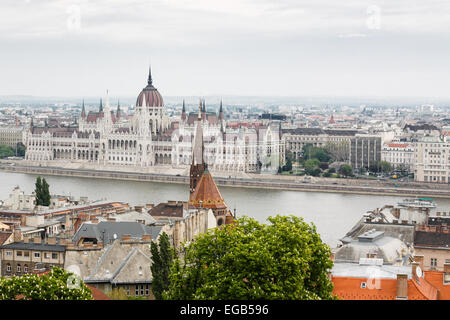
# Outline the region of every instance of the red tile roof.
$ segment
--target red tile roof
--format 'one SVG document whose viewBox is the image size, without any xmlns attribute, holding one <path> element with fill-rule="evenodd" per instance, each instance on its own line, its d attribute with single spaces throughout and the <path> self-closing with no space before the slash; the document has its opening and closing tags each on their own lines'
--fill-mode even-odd
<svg viewBox="0 0 450 320">
<path fill-rule="evenodd" d="M 397 279 L 379 279 L 377 280 L 379 284 L 378 288 L 369 288 L 366 284 L 366 288 L 361 288 L 361 283 L 364 282 L 368 283 L 371 280 L 366 278 L 342 277 L 333 277 L 332 281 L 334 285 L 333 294 L 344 300 L 396 300 L 397 288 Z M 420 283 L 413 279 L 408 279 L 408 300 L 436 300 L 438 297 L 438 292 L 436 288 L 426 280 L 422 278 L 420 279 Z"/>
<path fill-rule="evenodd" d="M 91 291 L 92 295 L 95 301 L 96 300 L 113 300 L 110 298 L 100 290 L 92 285 L 86 284 L 86 285 Z"/>
<path fill-rule="evenodd" d="M 222 209 L 226 209 L 227 207 L 221 194 L 212 176 L 207 169 L 201 177 L 194 191 L 190 197 L 189 203 L 197 208 L 200 208 L 200 202 L 201 200 L 201 208 Z"/>
<path fill-rule="evenodd" d="M 395 148 L 404 148 L 408 147 L 408 144 L 400 144 L 390 143 L 389 142 L 388 147 Z"/>
</svg>

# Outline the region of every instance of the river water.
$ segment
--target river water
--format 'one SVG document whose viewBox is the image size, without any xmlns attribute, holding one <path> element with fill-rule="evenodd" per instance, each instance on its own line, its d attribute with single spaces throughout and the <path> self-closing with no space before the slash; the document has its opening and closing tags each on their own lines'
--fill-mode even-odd
<svg viewBox="0 0 450 320">
<path fill-rule="evenodd" d="M 265 223 L 267 218 L 278 214 L 299 216 L 309 223 L 314 223 L 323 241 L 333 247 L 337 245 L 339 239 L 345 235 L 367 211 L 382 207 L 387 204 L 394 205 L 404 197 L 329 193 L 292 191 L 226 187 L 220 187 L 220 191 L 230 209 L 236 208 L 237 217 L 246 215 L 255 219 L 260 222 Z M 106 179 L 69 177 L 59 176 L 44 176 L 50 186 L 50 194 L 71 195 L 75 197 L 86 196 L 91 200 L 105 199 L 126 202 L 132 205 L 142 205 L 148 203 L 156 204 L 170 200 L 188 200 L 189 194 L 188 185 L 153 182 L 112 180 Z M 0 199 L 5 200 L 16 185 L 27 193 L 31 193 L 34 189 L 34 185 L 37 175 L 5 172 L 0 172 Z M 435 200 L 440 210 L 445 211 L 450 211 L 450 199 L 442 199 L 436 198 Z"/>
</svg>

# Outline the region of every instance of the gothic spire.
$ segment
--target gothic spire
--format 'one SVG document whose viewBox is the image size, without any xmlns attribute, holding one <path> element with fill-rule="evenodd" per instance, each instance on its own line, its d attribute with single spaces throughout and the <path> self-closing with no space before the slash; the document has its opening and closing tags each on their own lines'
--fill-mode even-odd
<svg viewBox="0 0 450 320">
<path fill-rule="evenodd" d="M 102 98 L 100 98 L 100 101 L 99 112 L 103 112 Z"/>
<path fill-rule="evenodd" d="M 84 100 L 83 98 L 82 105 L 81 117 L 84 119 L 86 115 L 85 106 Z"/>
<path fill-rule="evenodd" d="M 183 104 L 181 118 L 183 120 L 187 119 L 186 118 L 186 114 L 185 105 L 185 101 L 183 98 Z"/>
<path fill-rule="evenodd" d="M 148 86 L 152 86 L 152 80 L 151 69 L 151 65 L 149 65 L 149 69 L 148 82 Z"/>
<path fill-rule="evenodd" d="M 120 110 L 120 100 L 118 100 L 117 110 L 116 113 L 116 117 L 119 118 L 120 116 L 121 111 Z"/>
<path fill-rule="evenodd" d="M 202 118 L 202 101 L 200 98 L 199 107 L 198 120 L 201 120 Z"/>
</svg>

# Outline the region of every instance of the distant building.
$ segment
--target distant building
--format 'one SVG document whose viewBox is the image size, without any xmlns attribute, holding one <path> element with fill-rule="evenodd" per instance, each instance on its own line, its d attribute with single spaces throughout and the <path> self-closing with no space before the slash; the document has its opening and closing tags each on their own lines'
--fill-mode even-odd
<svg viewBox="0 0 450 320">
<path fill-rule="evenodd" d="M 122 116 L 119 103 L 115 113 L 111 108 L 108 96 L 104 105 L 101 99 L 98 111 L 87 112 L 83 101 L 81 116 L 77 125 L 65 126 L 46 123 L 44 127 L 31 126 L 26 132 L 26 152 L 25 159 L 31 163 L 50 166 L 70 163 L 89 165 L 92 169 L 99 166 L 118 167 L 127 167 L 142 170 L 153 168 L 163 168 L 186 169 L 190 165 L 196 129 L 199 122 L 205 129 L 205 160 L 212 170 L 231 172 L 260 172 L 262 164 L 270 160 L 276 172 L 284 160 L 284 148 L 280 140 L 278 125 L 271 123 L 255 127 L 245 127 L 235 128 L 227 127 L 221 104 L 219 114 L 207 111 L 204 99 L 200 103 L 200 121 L 196 112 L 187 115 L 184 103 L 181 118 L 177 121 L 172 121 L 166 114 L 162 96 L 153 85 L 150 69 L 147 84 L 138 95 L 134 114 L 129 119 Z"/>
<path fill-rule="evenodd" d="M 405 170 L 408 172 L 413 172 L 415 163 L 414 159 L 414 152 L 415 148 L 413 143 L 404 143 L 392 142 L 390 143 L 384 144 L 381 153 L 381 160 L 389 162 L 392 166 L 394 170 Z"/>
<path fill-rule="evenodd" d="M 350 142 L 357 132 L 357 130 L 322 129 L 320 128 L 296 128 L 294 129 L 282 129 L 282 140 L 285 144 L 286 151 L 292 152 L 296 158 L 300 158 L 302 155 L 303 147 L 307 144 L 311 144 L 315 147 L 325 147 L 331 144 L 336 146 L 342 155 L 338 161 L 349 161 L 349 150 Z"/>
<path fill-rule="evenodd" d="M 26 141 L 25 128 L 22 126 L 3 126 L 5 127 L 0 126 L 0 145 L 6 145 L 15 149 L 19 143 L 25 145 Z"/>
<path fill-rule="evenodd" d="M 445 183 L 450 183 L 450 140 L 449 136 L 428 136 L 426 137 L 422 137 L 416 144 L 414 155 L 415 166 L 414 171 L 414 177 L 415 181 L 422 182 Z"/>
<path fill-rule="evenodd" d="M 357 134 L 351 139 L 350 150 L 350 164 L 354 170 L 361 169 L 370 169 L 378 165 L 381 159 L 382 140 L 380 136 L 377 136 L 365 134 Z"/>
</svg>

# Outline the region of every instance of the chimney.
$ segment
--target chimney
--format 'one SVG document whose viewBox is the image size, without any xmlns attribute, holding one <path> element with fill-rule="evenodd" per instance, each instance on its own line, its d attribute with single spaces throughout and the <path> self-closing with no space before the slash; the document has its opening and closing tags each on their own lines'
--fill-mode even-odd
<svg viewBox="0 0 450 320">
<path fill-rule="evenodd" d="M 407 299 L 408 297 L 408 278 L 407 274 L 397 274 L 397 285 L 396 298 L 399 299 Z"/>
<path fill-rule="evenodd" d="M 50 245 L 56 245 L 56 238 L 52 237 L 50 238 L 48 238 L 47 243 Z"/>
<path fill-rule="evenodd" d="M 115 220 L 117 219 L 108 217 L 107 220 L 108 221 L 113 222 L 117 221 Z"/>
<path fill-rule="evenodd" d="M 414 257 L 414 261 L 418 263 L 419 267 L 423 270 L 423 268 L 424 256 L 422 255 L 415 255 Z"/>
<path fill-rule="evenodd" d="M 131 239 L 131 235 L 127 234 L 123 234 L 122 237 L 122 241 L 130 241 Z"/>
<path fill-rule="evenodd" d="M 142 241 L 151 241 L 152 239 L 151 235 L 144 234 L 142 237 Z"/>
<path fill-rule="evenodd" d="M 25 244 L 26 243 L 29 243 L 30 241 L 30 237 L 28 236 L 24 236 L 23 240 Z"/>
<path fill-rule="evenodd" d="M 42 241 L 41 237 L 33 237 L 33 243 L 37 244 L 41 244 L 42 242 Z"/>
<path fill-rule="evenodd" d="M 134 209 L 135 207 L 135 211 L 140 212 L 142 213 L 143 209 L 143 206 L 135 206 Z"/>
<path fill-rule="evenodd" d="M 20 228 L 15 228 L 13 232 L 13 236 L 14 242 L 19 242 L 23 240 L 23 235 Z"/>
</svg>

